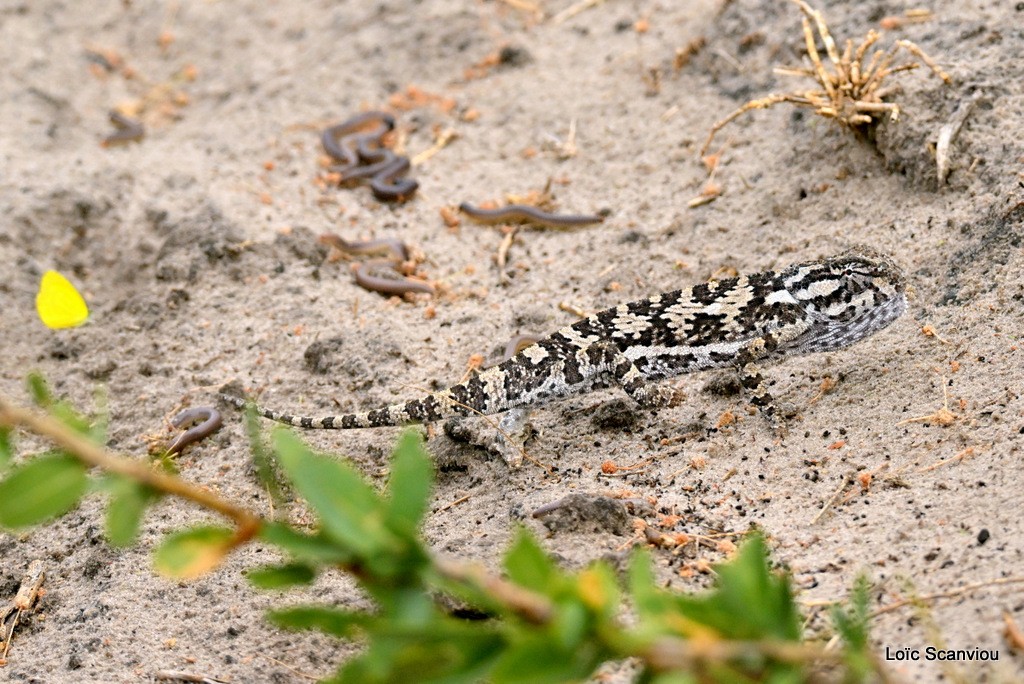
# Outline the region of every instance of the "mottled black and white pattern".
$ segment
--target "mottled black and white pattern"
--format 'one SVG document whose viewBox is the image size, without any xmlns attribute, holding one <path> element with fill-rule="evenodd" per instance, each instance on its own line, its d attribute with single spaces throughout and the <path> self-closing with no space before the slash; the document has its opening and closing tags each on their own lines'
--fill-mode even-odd
<svg viewBox="0 0 1024 684">
<path fill-rule="evenodd" d="M 888 326 L 906 310 L 906 284 L 902 272 L 888 257 L 863 248 L 823 260 L 793 265 L 778 272 L 771 271 L 701 284 L 686 290 L 676 290 L 602 311 L 556 332 L 501 363 L 443 391 L 413 400 L 367 412 L 319 418 L 301 417 L 266 409 L 259 410 L 267 418 L 302 428 L 343 429 L 387 426 L 436 421 L 452 416 L 489 415 L 520 407 L 531 407 L 606 385 L 618 385 L 642 407 L 669 406 L 677 396 L 673 389 L 655 384 L 659 380 L 685 373 L 724 367 L 736 367 L 753 402 L 768 418 L 774 418 L 774 405 L 757 366 L 789 356 L 842 349 Z M 240 398 L 224 396 L 235 405 L 244 405 Z"/>
</svg>

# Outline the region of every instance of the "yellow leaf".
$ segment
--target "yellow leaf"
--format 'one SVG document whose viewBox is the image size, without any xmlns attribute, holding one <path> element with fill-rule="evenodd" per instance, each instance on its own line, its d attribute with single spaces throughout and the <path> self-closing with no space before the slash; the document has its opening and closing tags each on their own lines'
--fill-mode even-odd
<svg viewBox="0 0 1024 684">
<path fill-rule="evenodd" d="M 59 329 L 76 327 L 84 323 L 89 315 L 89 310 L 83 298 L 71 282 L 61 274 L 52 270 L 47 270 L 43 275 L 36 298 L 36 305 L 38 314 L 43 324 L 52 329 Z"/>
<path fill-rule="evenodd" d="M 601 576 L 597 572 L 592 569 L 587 569 L 582 571 L 579 577 L 579 593 L 580 597 L 587 606 L 595 610 L 599 610 L 603 608 L 608 598 Z"/>
<path fill-rule="evenodd" d="M 175 533 L 165 539 L 154 555 L 154 563 L 157 570 L 170 577 L 183 580 L 196 578 L 217 567 L 239 542 L 230 528 L 206 526 L 202 526 Z"/>
</svg>

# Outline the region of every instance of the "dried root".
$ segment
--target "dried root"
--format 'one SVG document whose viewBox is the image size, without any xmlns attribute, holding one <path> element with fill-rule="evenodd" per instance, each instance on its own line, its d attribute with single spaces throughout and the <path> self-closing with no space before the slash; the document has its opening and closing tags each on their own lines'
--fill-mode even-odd
<svg viewBox="0 0 1024 684">
<path fill-rule="evenodd" d="M 811 65 L 799 68 L 775 68 L 776 73 L 810 78 L 818 82 L 818 89 L 770 95 L 750 101 L 714 124 L 699 155 L 705 155 L 717 131 L 749 110 L 767 108 L 783 102 L 814 109 L 818 115 L 833 119 L 850 128 L 868 126 L 887 113 L 894 122 L 899 117 L 899 105 L 884 99 L 892 89 L 883 86 L 884 81 L 893 74 L 918 68 L 920 64 L 916 62 L 893 64 L 901 49 L 920 60 L 947 84 L 951 83 L 951 77 L 915 43 L 907 40 L 899 40 L 887 50 L 877 49 L 868 58 L 868 53 L 881 36 L 871 29 L 855 50 L 852 40 L 847 40 L 841 55 L 822 14 L 802 0 L 792 0 L 803 12 L 803 33 Z M 825 48 L 829 64 L 824 63 L 816 46 L 815 28 Z"/>
</svg>

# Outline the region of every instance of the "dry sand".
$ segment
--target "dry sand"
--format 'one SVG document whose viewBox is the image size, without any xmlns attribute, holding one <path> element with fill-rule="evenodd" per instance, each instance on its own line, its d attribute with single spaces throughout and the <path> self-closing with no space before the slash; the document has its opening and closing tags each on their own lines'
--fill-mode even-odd
<svg viewBox="0 0 1024 684">
<path fill-rule="evenodd" d="M 788 104 L 747 116 L 721 132 L 720 198 L 688 209 L 707 177 L 695 154 L 713 122 L 752 96 L 808 85 L 771 72 L 775 64 L 799 64 L 803 44 L 797 8 L 785 2 L 604 2 L 562 22 L 537 21 L 510 2 L 44 2 L 0 4 L 0 137 L 1 393 L 23 401 L 26 370 L 43 370 L 61 394 L 88 406 L 98 385 L 109 392 L 112 450 L 142 456 L 145 435 L 171 436 L 166 419 L 183 405 L 211 403 L 213 387 L 235 378 L 272 406 L 312 414 L 366 408 L 459 380 L 474 354 L 494 361 L 511 335 L 552 330 L 575 319 L 560 302 L 588 311 L 699 282 L 723 270 L 756 271 L 835 253 L 852 243 L 870 243 L 904 263 L 917 292 L 909 314 L 883 333 L 840 353 L 800 358 L 771 369 L 777 394 L 800 409 L 788 437 L 779 442 L 740 397 L 705 391 L 710 375 L 676 379 L 690 401 L 657 414 L 637 410 L 613 390 L 572 399 L 537 412 L 531 456 L 558 469 L 554 476 L 529 463 L 515 471 L 484 451 L 435 431 L 428 444 L 441 469 L 426 535 L 436 550 L 495 566 L 519 520 L 540 534 L 568 567 L 616 555 L 633 532 L 607 517 L 546 531 L 528 512 L 573 493 L 623 492 L 657 501 L 645 520 L 676 512 L 686 534 L 763 529 L 806 603 L 844 597 L 858 572 L 869 573 L 883 602 L 1024 574 L 1022 343 L 1024 179 L 1024 3 L 936 0 L 933 19 L 885 32 L 883 45 L 902 37 L 918 42 L 954 76 L 950 87 L 925 70 L 900 75 L 902 117 L 879 127 L 874 145 Z M 262 621 L 262 611 L 282 599 L 250 589 L 241 572 L 274 556 L 254 544 L 210 576 L 187 584 L 167 581 L 152 572 L 149 554 L 164 534 L 210 516 L 171 500 L 150 511 L 138 546 L 115 552 L 102 540 L 102 503 L 94 498 L 56 523 L 21 536 L 0 535 L 0 601 L 10 598 L 29 559 L 42 558 L 50 571 L 41 614 L 18 634 L 0 680 L 35 682 L 146 682 L 160 669 L 188 670 L 235 682 L 301 682 L 303 673 L 324 676 L 353 648 L 320 636 L 277 632 Z M 319 129 L 367 107 L 380 107 L 411 84 L 456 103 L 397 112 L 406 150 L 414 154 L 431 147 L 436 129 L 453 128 L 459 138 L 414 170 L 422 191 L 407 205 L 384 206 L 362 189 L 319 188 Z M 1024 625 L 1024 586 L 984 588 L 886 614 L 873 621 L 876 646 L 997 649 L 998 664 L 954 666 L 967 681 L 1020 681 L 1024 665 L 1003 637 L 1003 613 Z M 447 290 L 435 300 L 392 301 L 354 286 L 346 262 L 327 262 L 315 236 L 329 230 L 356 237 L 401 237 L 427 255 L 423 268 Z M 541 189 L 549 179 L 562 211 L 611 211 L 604 225 L 576 231 L 523 230 L 510 250 L 509 283 L 501 285 L 492 259 L 502 238 L 497 229 L 469 224 L 449 230 L 438 215 L 443 206 Z M 183 475 L 262 511 L 268 502 L 255 480 L 237 412 L 229 411 L 224 429 L 179 460 Z M 36 284 L 47 267 L 67 273 L 86 294 L 94 314 L 84 328 L 55 332 L 41 326 L 32 307 Z M 306 434 L 315 446 L 348 456 L 380 483 L 396 430 Z M 837 38 L 854 37 L 920 3 L 869 1 L 824 6 Z M 103 149 L 109 108 L 146 97 L 148 134 L 139 144 Z M 681 591 L 708 584 L 698 564 L 721 555 L 689 546 L 683 553 L 655 552 L 659 577 Z M 954 144 L 948 184 L 938 186 L 932 144 L 942 124 L 975 92 L 981 98 Z M 296 598 L 351 606 L 366 604 L 345 578 L 327 578 Z M 930 682 L 956 673 L 925 662 L 891 667 L 902 678 Z M 817 524 L 814 517 L 850 474 L 875 474 L 867 492 L 854 483 Z M 945 390 L 955 419 L 948 427 L 903 421 L 941 408 Z M 701 37 L 707 45 L 677 72 L 672 55 Z M 644 468 L 612 479 L 599 474 L 608 460 Z M 196 78 L 175 83 L 188 102 L 160 88 L 191 64 Z M 550 145 L 565 142 L 574 121 L 577 153 L 562 160 Z M 101 51 L 121 54 L 134 77 L 102 65 Z M 506 62 L 467 74 L 504 46 Z M 708 432 L 730 410 L 740 421 Z M 833 391 L 817 397 L 825 377 L 839 381 Z M 571 3 L 543 2 L 550 17 Z"/>
</svg>

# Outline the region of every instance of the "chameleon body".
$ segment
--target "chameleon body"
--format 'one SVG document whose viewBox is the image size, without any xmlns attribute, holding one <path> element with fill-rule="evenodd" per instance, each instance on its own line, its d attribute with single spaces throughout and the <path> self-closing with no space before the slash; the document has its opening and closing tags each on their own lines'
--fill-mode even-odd
<svg viewBox="0 0 1024 684">
<path fill-rule="evenodd" d="M 736 367 L 752 401 L 771 421 L 777 417 L 774 404 L 761 376 L 759 366 L 789 356 L 842 349 L 888 326 L 906 310 L 906 281 L 900 269 L 888 257 L 863 248 L 818 261 L 796 264 L 786 268 L 700 284 L 607 309 L 561 329 L 497 365 L 443 391 L 371 411 L 318 418 L 297 416 L 260 407 L 259 413 L 267 418 L 301 428 L 338 429 L 365 428 L 437 421 L 453 416 L 488 415 L 523 407 L 532 407 L 600 387 L 618 385 L 641 406 L 656 407 L 674 404 L 679 394 L 655 382 L 680 374 L 725 367 Z M 222 395 L 237 406 L 245 405 L 240 398 Z"/>
</svg>

